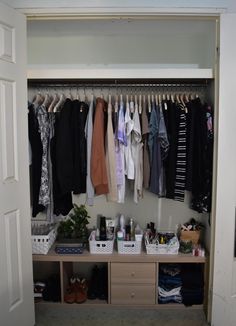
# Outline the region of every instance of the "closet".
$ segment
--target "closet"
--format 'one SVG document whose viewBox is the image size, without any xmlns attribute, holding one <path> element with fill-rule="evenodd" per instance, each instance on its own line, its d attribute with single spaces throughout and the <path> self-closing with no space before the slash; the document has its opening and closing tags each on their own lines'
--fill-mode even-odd
<svg viewBox="0 0 236 326">
<path fill-rule="evenodd" d="M 107 101 L 110 94 L 113 101 L 122 95 L 144 96 L 159 95 L 163 98 L 172 94 L 176 97 L 180 94 L 190 94 L 194 97 L 198 96 L 203 102 L 207 101 L 217 113 L 217 106 L 215 102 L 215 82 L 217 82 L 217 37 L 216 33 L 217 21 L 216 17 L 145 17 L 84 18 L 80 19 L 75 17 L 71 19 L 39 20 L 30 19 L 27 26 L 28 40 L 28 99 L 31 101 L 37 93 L 46 94 L 59 94 L 91 100 L 91 96 L 103 96 Z M 157 303 L 156 292 L 158 273 L 158 264 L 168 262 L 168 258 L 160 258 L 157 263 L 155 258 L 135 258 L 131 257 L 128 264 L 127 258 L 116 258 L 87 257 L 75 259 L 66 258 L 58 259 L 54 257 L 48 259 L 37 255 L 33 258 L 34 262 L 35 277 L 40 277 L 40 273 L 47 269 L 56 271 L 61 274 L 61 281 L 62 295 L 66 287 L 65 275 L 69 275 L 71 271 L 80 269 L 80 264 L 95 262 L 108 264 L 109 275 L 109 295 L 108 302 L 114 304 L 122 302 L 122 294 L 127 284 L 135 284 L 141 293 L 142 287 L 153 294 L 147 298 L 147 304 L 153 304 Z M 128 190 L 124 204 L 112 203 L 108 202 L 104 196 L 95 197 L 94 206 L 87 206 L 91 217 L 90 227 L 95 226 L 97 213 L 107 216 L 116 216 L 119 212 L 128 217 L 134 217 L 141 227 L 145 228 L 147 222 L 153 221 L 160 230 L 175 230 L 177 225 L 185 222 L 193 217 L 205 224 L 204 240 L 205 246 L 210 256 L 211 240 L 211 214 L 198 213 L 190 208 L 190 194 L 186 192 L 184 203 L 165 198 L 161 198 L 148 191 L 144 191 L 143 197 L 138 204 L 134 203 L 132 195 Z M 119 264 L 125 264 L 129 270 L 134 262 L 136 272 L 142 271 L 144 263 L 144 259 L 151 276 L 149 280 L 144 274 L 138 281 L 127 281 L 126 275 L 117 277 L 115 273 L 116 268 L 123 269 Z M 184 263 L 189 262 L 205 264 L 205 276 L 208 280 L 206 259 L 190 257 L 190 261 L 181 256 L 180 262 Z M 73 195 L 73 201 L 77 203 L 86 203 L 86 195 Z M 206 306 L 208 289 L 206 282 L 204 302 Z M 34 220 L 43 220 L 45 216 L 39 214 Z M 174 259 L 169 258 L 170 262 L 177 262 L 178 258 Z M 134 304 L 146 304 L 138 301 Z"/>
</svg>

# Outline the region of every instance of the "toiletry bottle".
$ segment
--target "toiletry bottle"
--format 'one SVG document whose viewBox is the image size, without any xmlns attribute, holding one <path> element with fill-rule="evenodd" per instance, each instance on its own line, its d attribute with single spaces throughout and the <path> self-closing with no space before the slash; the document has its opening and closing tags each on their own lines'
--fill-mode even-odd
<svg viewBox="0 0 236 326">
<path fill-rule="evenodd" d="M 106 229 L 106 220 L 105 216 L 101 216 L 100 219 L 100 240 L 102 241 L 107 240 Z"/>
<path fill-rule="evenodd" d="M 95 240 L 98 241 L 100 240 L 100 229 L 98 228 L 96 229 Z"/>
<path fill-rule="evenodd" d="M 135 241 L 135 233 L 134 222 L 133 218 L 130 218 L 130 239 L 131 241 Z"/>
<path fill-rule="evenodd" d="M 125 218 L 123 214 L 121 214 L 120 217 L 119 221 L 120 227 L 120 231 L 124 232 L 123 233 L 123 238 L 125 239 L 126 234 L 125 227 Z"/>
<path fill-rule="evenodd" d="M 126 241 L 130 241 L 130 225 L 126 225 L 125 228 L 125 239 Z"/>
<path fill-rule="evenodd" d="M 119 241 L 123 241 L 124 240 L 123 236 L 123 232 L 122 231 L 118 231 L 117 234 L 117 240 Z"/>
</svg>

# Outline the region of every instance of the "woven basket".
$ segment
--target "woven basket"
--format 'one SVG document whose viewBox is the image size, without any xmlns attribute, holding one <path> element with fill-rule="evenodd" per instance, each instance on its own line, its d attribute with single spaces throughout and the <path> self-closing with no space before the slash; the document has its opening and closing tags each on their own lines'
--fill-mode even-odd
<svg viewBox="0 0 236 326">
<path fill-rule="evenodd" d="M 180 236 L 180 240 L 185 241 L 190 241 L 195 245 L 197 245 L 199 243 L 200 239 L 201 232 L 200 230 L 192 231 L 181 230 Z"/>
</svg>

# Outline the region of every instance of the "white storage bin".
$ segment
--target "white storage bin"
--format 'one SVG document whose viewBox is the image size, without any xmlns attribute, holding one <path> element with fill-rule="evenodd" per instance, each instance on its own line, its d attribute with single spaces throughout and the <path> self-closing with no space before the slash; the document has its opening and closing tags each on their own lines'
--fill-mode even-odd
<svg viewBox="0 0 236 326">
<path fill-rule="evenodd" d="M 32 224 L 32 233 L 31 237 L 32 251 L 33 254 L 42 254 L 46 255 L 56 239 L 57 233 L 56 227 L 48 224 L 42 224 L 38 226 L 39 225 Z"/>
<path fill-rule="evenodd" d="M 93 233 L 94 231 L 91 232 L 89 239 L 89 249 L 91 254 L 112 254 L 114 245 L 114 238 L 111 240 L 101 241 L 93 240 L 95 233 L 93 237 Z"/>
<path fill-rule="evenodd" d="M 129 241 L 117 240 L 118 253 L 121 254 L 140 254 L 141 252 L 142 242 L 142 238 L 139 239 L 135 241 Z"/>
<path fill-rule="evenodd" d="M 148 241 L 146 237 L 145 238 L 145 243 L 147 254 L 178 254 L 179 248 L 179 242 L 177 237 L 176 234 L 173 233 L 173 237 L 165 244 L 155 243 L 157 244 L 152 244 L 148 243 Z"/>
</svg>

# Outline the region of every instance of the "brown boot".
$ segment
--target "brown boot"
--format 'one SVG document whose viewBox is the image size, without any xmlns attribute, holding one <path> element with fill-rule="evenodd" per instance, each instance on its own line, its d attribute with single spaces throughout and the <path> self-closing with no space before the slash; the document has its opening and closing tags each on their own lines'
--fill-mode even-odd
<svg viewBox="0 0 236 326">
<path fill-rule="evenodd" d="M 71 304 L 76 302 L 76 279 L 72 277 L 70 280 L 70 283 L 66 290 L 66 292 L 64 296 L 64 301 L 67 303 Z"/>
<path fill-rule="evenodd" d="M 76 282 L 76 303 L 80 304 L 81 303 L 85 302 L 87 299 L 87 290 L 88 288 L 86 279 L 83 278 L 81 281 L 78 277 L 77 279 Z"/>
</svg>

